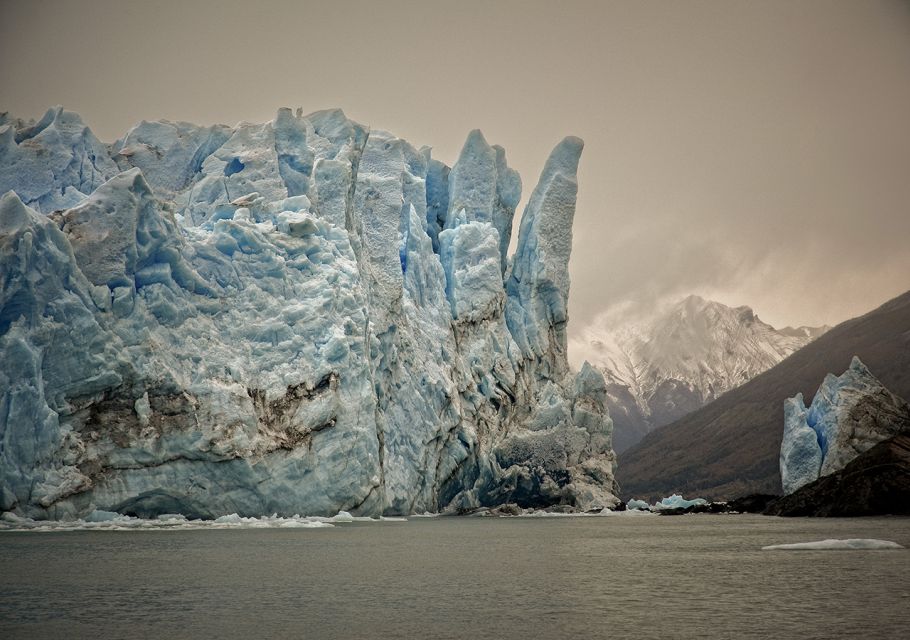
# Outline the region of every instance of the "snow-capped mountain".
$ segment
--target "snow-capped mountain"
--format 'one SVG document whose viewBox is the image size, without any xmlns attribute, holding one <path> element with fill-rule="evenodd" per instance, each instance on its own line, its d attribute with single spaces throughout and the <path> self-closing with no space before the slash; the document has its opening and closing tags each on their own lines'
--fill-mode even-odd
<svg viewBox="0 0 910 640">
<path fill-rule="evenodd" d="M 36 123 L 0 115 L 0 478 L 0 509 L 38 518 L 80 518 L 95 509 L 147 516 L 174 511 L 190 516 L 250 515 L 400 514 L 516 502 L 524 506 L 567 504 L 586 509 L 615 506 L 614 463 L 603 376 L 590 366 L 571 372 L 566 359 L 568 268 L 582 140 L 566 137 L 551 154 L 522 216 L 515 254 L 506 256 L 522 183 L 502 151 L 473 131 L 452 168 L 390 133 L 370 130 L 335 110 L 303 115 L 283 108 L 270 123 L 204 127 L 165 121 L 140 123 L 111 146 L 102 144 L 76 114 L 56 108 Z"/>
<path fill-rule="evenodd" d="M 759 319 L 748 306 L 734 308 L 693 295 L 657 313 L 647 321 L 629 324 L 609 330 L 587 329 L 585 356 L 604 373 L 608 389 L 608 405 L 614 424 L 614 446 L 619 453 L 633 445 L 652 429 L 669 423 L 709 402 L 766 370 L 826 331 L 827 327 L 806 327 L 777 329 Z"/>
</svg>

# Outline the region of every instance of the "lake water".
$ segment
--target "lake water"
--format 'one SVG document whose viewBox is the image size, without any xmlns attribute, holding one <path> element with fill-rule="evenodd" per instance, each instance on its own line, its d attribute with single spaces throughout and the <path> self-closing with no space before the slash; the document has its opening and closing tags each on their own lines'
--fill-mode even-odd
<svg viewBox="0 0 910 640">
<path fill-rule="evenodd" d="M 295 529 L 0 532 L 0 638 L 564 638 L 910 638 L 910 518 L 784 519 L 743 515 L 700 515 L 676 517 L 485 518 L 418 518 L 404 522 L 348 523 L 322 529 Z M 895 551 L 761 551 L 764 545 L 838 538 L 891 539 L 909 548 Z"/>
</svg>

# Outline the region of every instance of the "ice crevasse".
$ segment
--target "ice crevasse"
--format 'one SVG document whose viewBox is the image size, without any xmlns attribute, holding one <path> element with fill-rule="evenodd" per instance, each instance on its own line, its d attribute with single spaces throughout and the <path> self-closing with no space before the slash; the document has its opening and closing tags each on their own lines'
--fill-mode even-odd
<svg viewBox="0 0 910 640">
<path fill-rule="evenodd" d="M 566 364 L 568 269 L 582 140 L 570 137 L 556 145 L 523 212 L 514 256 L 506 255 L 522 184 L 501 150 L 473 131 L 452 168 L 394 135 L 355 124 L 337 109 L 304 115 L 283 108 L 270 123 L 204 127 L 182 122 L 142 122 L 113 144 L 101 143 L 76 114 L 55 107 L 36 123 L 0 114 L 0 473 L 0 510 L 31 518 L 77 518 L 98 510 L 148 517 L 175 512 L 190 517 L 417 513 L 515 502 L 527 508 L 567 503 L 585 511 L 617 504 L 610 422 L 602 375 L 587 364 L 576 374 Z"/>
</svg>

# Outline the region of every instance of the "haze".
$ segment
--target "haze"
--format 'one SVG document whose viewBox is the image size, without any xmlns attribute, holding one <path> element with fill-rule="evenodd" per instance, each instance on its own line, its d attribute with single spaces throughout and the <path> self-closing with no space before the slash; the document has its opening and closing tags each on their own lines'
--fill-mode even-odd
<svg viewBox="0 0 910 640">
<path fill-rule="evenodd" d="M 456 3 L 352 2 L 182 2 L 1 2 L 0 7 L 0 110 L 35 119 L 55 103 L 79 112 L 101 139 L 112 142 L 140 120 L 163 118 L 201 123 L 269 120 L 280 106 L 302 106 L 305 112 L 340 106 L 353 119 L 434 148 L 434 156 L 452 164 L 469 130 L 480 127 L 489 141 L 504 146 L 510 163 L 522 174 L 526 199 L 552 146 L 566 134 L 584 138 L 572 263 L 571 334 L 577 336 L 604 311 L 648 308 L 651 304 L 696 293 L 731 304 L 747 304 L 772 325 L 831 324 L 865 312 L 910 287 L 910 125 L 910 5 L 905 2 L 460 2 Z"/>
</svg>

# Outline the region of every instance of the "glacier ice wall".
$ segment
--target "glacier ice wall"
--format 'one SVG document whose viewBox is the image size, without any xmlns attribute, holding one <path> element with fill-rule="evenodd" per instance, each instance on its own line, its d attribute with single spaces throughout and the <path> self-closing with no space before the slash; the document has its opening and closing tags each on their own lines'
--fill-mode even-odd
<svg viewBox="0 0 910 640">
<path fill-rule="evenodd" d="M 881 441 L 910 430 L 910 405 L 886 389 L 861 361 L 858 357 L 854 356 L 848 369 L 841 376 L 827 375 L 807 408 L 800 393 L 784 402 L 785 424 L 780 456 L 780 468 L 784 493 L 789 494 L 821 477 L 835 472 L 845 467 L 849 462 Z"/>
<path fill-rule="evenodd" d="M 489 145 L 479 131 L 471 132 L 453 168 L 397 137 L 351 122 L 339 109 L 304 115 L 282 108 L 271 123 L 205 127 L 165 121 L 139 124 L 110 146 L 100 143 L 77 115 L 55 107 L 35 124 L 0 115 L 0 285 L 0 510 L 37 518 L 76 518 L 97 509 L 141 516 L 175 512 L 197 517 L 354 513 L 368 515 L 464 509 L 513 501 L 530 508 L 564 503 L 587 510 L 616 504 L 611 434 L 603 377 L 587 364 L 575 375 L 566 364 L 568 269 L 581 140 L 567 137 L 552 153 L 522 217 L 515 256 L 506 256 L 522 183 L 501 148 Z"/>
</svg>

